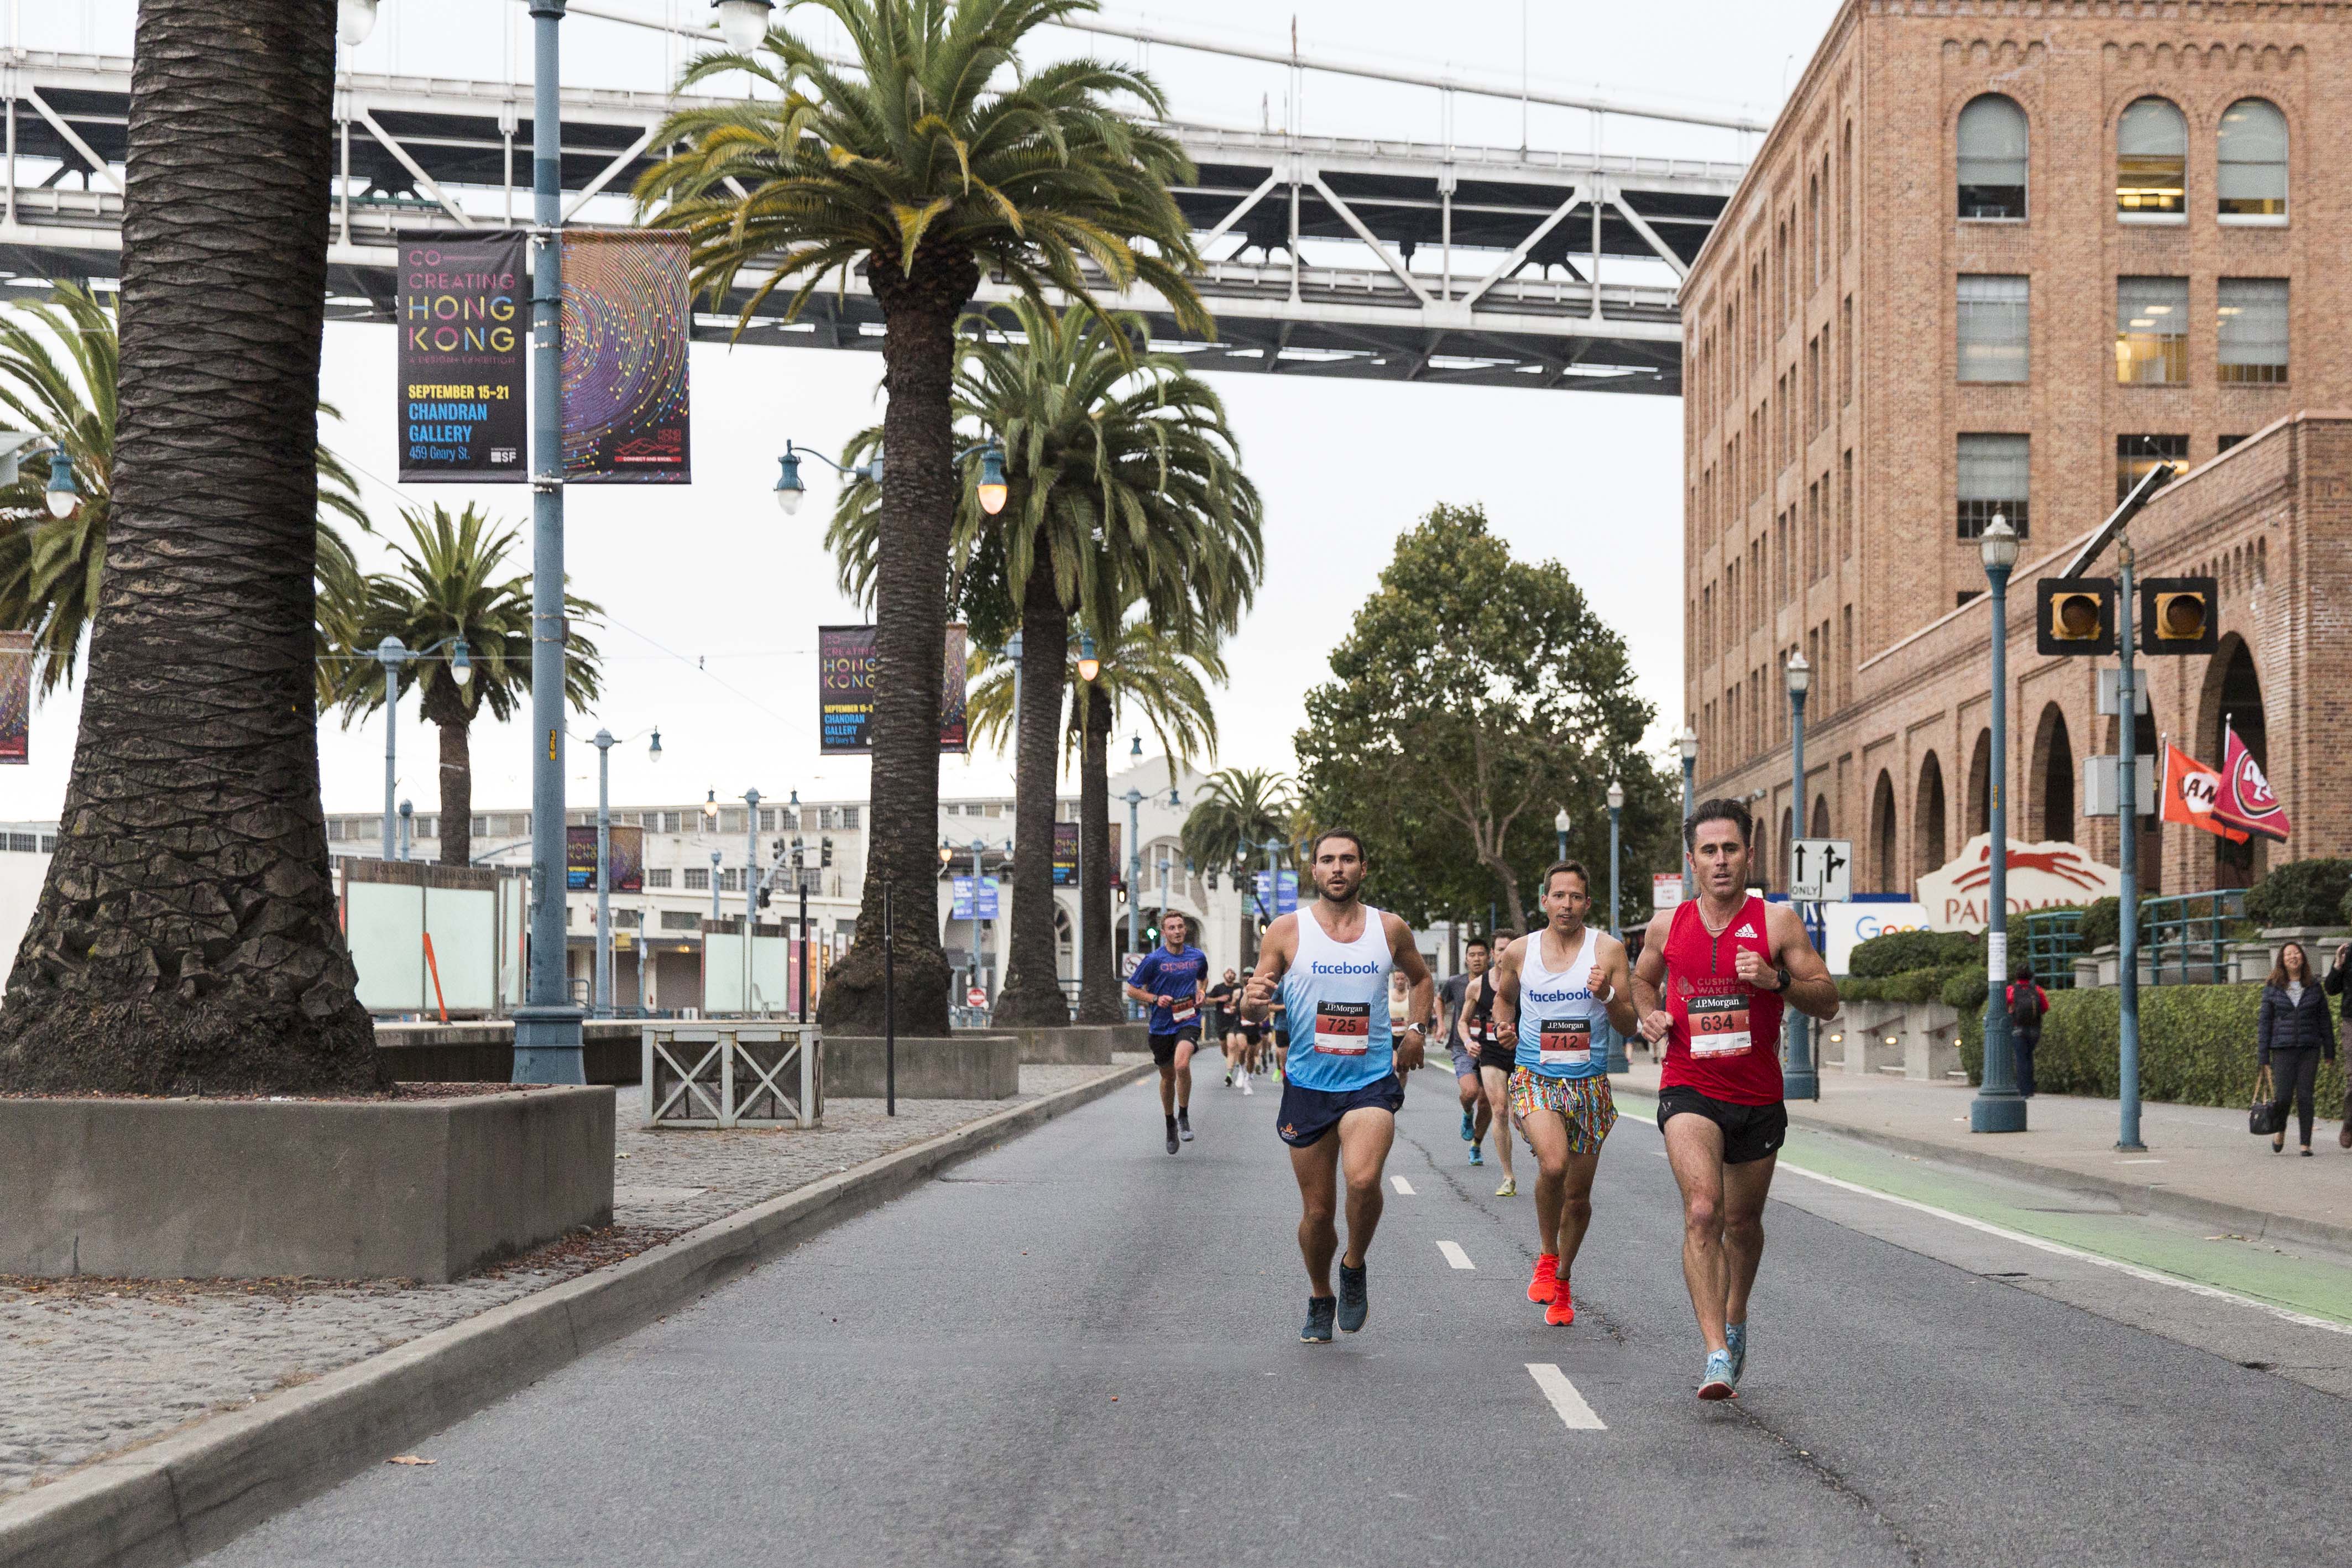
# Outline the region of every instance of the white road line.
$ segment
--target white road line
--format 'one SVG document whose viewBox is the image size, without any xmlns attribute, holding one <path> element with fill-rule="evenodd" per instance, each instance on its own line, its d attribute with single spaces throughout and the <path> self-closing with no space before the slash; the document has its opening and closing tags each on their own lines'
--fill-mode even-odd
<svg viewBox="0 0 2352 1568">
<path fill-rule="evenodd" d="M 1567 1427 L 1572 1430 L 1607 1430 L 1606 1425 L 1591 1407 L 1568 1376 L 1555 1363 L 1524 1363 L 1539 1389 Z"/>
<path fill-rule="evenodd" d="M 1415 1195 L 1415 1190 L 1406 1178 L 1400 1174 L 1391 1174 L 1391 1181 L 1395 1191 L 1402 1195 Z"/>
<path fill-rule="evenodd" d="M 1779 1168 L 1829 1186 L 1938 1217 L 1959 1226 L 2050 1254 L 2105 1268 L 2147 1282 L 2169 1286 L 2200 1296 L 2248 1307 L 2291 1323 L 2352 1336 L 2352 1325 L 2305 1313 L 2236 1292 L 2093 1253 L 1803 1168 L 1782 1159 Z"/>
<path fill-rule="evenodd" d="M 1475 1270 L 1475 1265 L 1458 1244 L 1450 1240 L 1438 1240 L 1436 1245 L 1453 1268 L 1458 1270 Z"/>
</svg>

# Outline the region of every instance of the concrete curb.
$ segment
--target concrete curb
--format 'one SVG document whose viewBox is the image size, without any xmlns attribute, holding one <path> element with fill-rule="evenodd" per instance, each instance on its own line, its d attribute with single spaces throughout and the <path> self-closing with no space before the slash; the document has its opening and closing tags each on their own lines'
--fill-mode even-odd
<svg viewBox="0 0 2352 1568">
<path fill-rule="evenodd" d="M 1806 1102 L 1789 1102 L 1790 1124 L 1928 1161 L 1963 1167 L 2039 1185 L 2090 1193 L 2115 1199 L 2124 1212 L 2179 1219 L 2258 1238 L 2284 1240 L 2352 1254 L 2352 1227 L 2297 1218 L 2169 1190 L 2162 1186 L 2096 1175 L 2007 1155 L 1951 1147 L 1927 1140 L 1849 1125 L 1793 1109 Z M 1654 1108 L 1654 1096 L 1629 1088 L 1623 1094 Z"/>
<path fill-rule="evenodd" d="M 188 1563 L 262 1521 L 737 1277 L 834 1225 L 870 1211 L 948 1167 L 1150 1076 L 1149 1062 L 1115 1068 L 1097 1079 L 995 1114 L 710 1223 L 646 1253 L 485 1312 L 239 1410 L 93 1463 L 0 1505 L 0 1568 L 136 1568 Z"/>
</svg>

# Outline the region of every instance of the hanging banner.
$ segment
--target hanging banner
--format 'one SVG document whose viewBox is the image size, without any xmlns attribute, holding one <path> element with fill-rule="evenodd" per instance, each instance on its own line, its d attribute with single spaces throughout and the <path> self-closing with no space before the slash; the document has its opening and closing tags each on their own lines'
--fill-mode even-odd
<svg viewBox="0 0 2352 1568">
<path fill-rule="evenodd" d="M 849 754 L 871 750 L 876 668 L 876 628 L 871 626 L 821 626 L 817 630 L 821 753 Z M 968 628 L 952 622 L 946 628 L 940 751 L 962 753 L 968 750 L 967 702 L 964 678 Z"/>
<path fill-rule="evenodd" d="M 688 238 L 682 231 L 567 230 L 562 235 L 562 437 L 568 482 L 689 483 L 688 355 L 691 324 Z"/>
<path fill-rule="evenodd" d="M 2224 761 L 2213 814 L 2228 826 L 2279 842 L 2286 841 L 2292 827 L 2279 801 L 2250 752 L 2231 727 L 2227 731 Z"/>
<path fill-rule="evenodd" d="M 518 232 L 482 236 L 415 236 L 401 241 L 395 310 L 399 326 L 400 478 L 403 482 L 521 482 L 527 478 L 528 414 L 525 355 L 528 319 L 524 237 Z"/>
<path fill-rule="evenodd" d="M 643 891 L 643 827 L 615 826 L 609 826 L 609 892 L 635 893 Z M 566 886 L 572 891 L 594 891 L 596 884 L 597 829 L 593 826 L 568 826 L 566 829 L 567 870 Z"/>
<path fill-rule="evenodd" d="M 29 759 L 28 729 L 31 706 L 35 634 L 28 631 L 0 631 L 0 764 L 26 764 Z"/>
<path fill-rule="evenodd" d="M 1079 837 L 1079 824 L 1073 822 L 1056 822 L 1054 826 L 1052 882 L 1055 887 L 1074 886 L 1078 883 Z"/>
<path fill-rule="evenodd" d="M 1256 871 L 1254 893 L 1257 912 L 1264 918 L 1294 912 L 1298 903 L 1298 882 L 1297 870 L 1286 869 L 1279 872 L 1277 880 L 1267 871 Z"/>
<path fill-rule="evenodd" d="M 951 919 L 999 920 L 1000 879 L 993 877 L 979 878 L 976 912 L 974 878 L 967 875 L 952 877 L 952 901 Z"/>
</svg>

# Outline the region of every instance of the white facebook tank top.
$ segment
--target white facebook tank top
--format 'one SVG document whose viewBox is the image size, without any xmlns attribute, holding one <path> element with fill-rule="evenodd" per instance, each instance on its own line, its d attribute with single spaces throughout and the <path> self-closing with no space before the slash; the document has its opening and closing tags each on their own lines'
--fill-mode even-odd
<svg viewBox="0 0 2352 1568">
<path fill-rule="evenodd" d="M 1280 982 L 1290 1030 L 1286 1076 L 1298 1087 L 1327 1092 L 1347 1092 L 1381 1081 L 1393 1073 L 1393 1040 L 1386 994 L 1393 959 L 1381 911 L 1365 906 L 1363 931 L 1353 942 L 1334 942 L 1309 908 L 1297 910 L 1297 952 Z"/>
</svg>

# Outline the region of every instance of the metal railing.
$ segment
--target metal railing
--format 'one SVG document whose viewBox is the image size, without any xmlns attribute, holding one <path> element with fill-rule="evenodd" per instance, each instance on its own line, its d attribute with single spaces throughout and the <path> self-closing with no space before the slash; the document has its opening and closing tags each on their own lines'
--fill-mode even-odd
<svg viewBox="0 0 2352 1568">
<path fill-rule="evenodd" d="M 2153 984 L 2221 984 L 2230 977 L 2228 925 L 2244 918 L 2242 889 L 2221 889 L 2144 900 L 2140 901 L 2141 947 Z"/>
<path fill-rule="evenodd" d="M 2083 912 L 2080 909 L 2064 909 L 2025 913 L 2020 954 L 2032 963 L 2036 981 L 2046 990 L 2074 987 L 2074 961 L 2084 952 L 2080 927 Z"/>
</svg>

